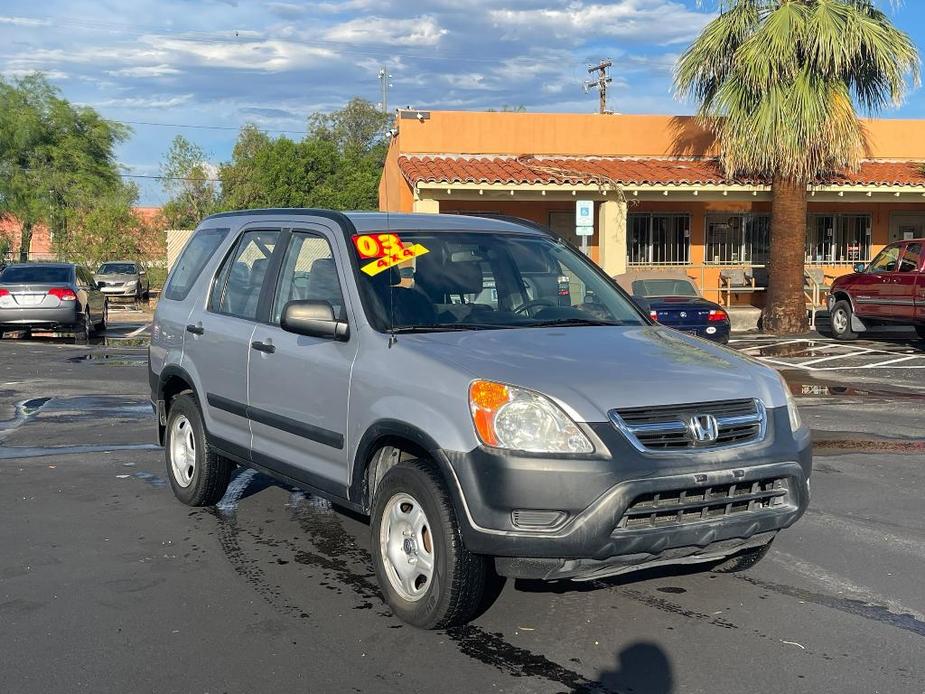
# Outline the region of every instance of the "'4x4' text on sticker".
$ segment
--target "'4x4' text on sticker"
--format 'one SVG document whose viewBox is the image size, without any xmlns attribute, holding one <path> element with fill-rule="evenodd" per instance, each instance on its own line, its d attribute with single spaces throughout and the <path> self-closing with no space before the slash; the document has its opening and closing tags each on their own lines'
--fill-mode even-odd
<svg viewBox="0 0 925 694">
<path fill-rule="evenodd" d="M 414 244 L 410 246 L 403 246 L 378 259 L 371 262 L 361 267 L 361 270 L 369 276 L 374 276 L 392 267 L 410 259 L 427 253 L 430 250 L 420 244 Z"/>
</svg>

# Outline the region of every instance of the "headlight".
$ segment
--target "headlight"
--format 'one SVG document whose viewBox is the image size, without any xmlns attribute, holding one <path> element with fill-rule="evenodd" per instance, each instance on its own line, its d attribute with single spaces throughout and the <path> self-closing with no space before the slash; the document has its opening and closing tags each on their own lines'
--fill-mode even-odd
<svg viewBox="0 0 925 694">
<path fill-rule="evenodd" d="M 129 287 L 133 287 L 137 285 L 137 281 L 135 280 L 131 280 L 133 281 L 126 281 L 123 286 Z"/>
<path fill-rule="evenodd" d="M 778 371 L 778 376 L 785 394 L 790 424 L 792 432 L 796 433 L 801 428 L 802 424 L 801 418 L 795 400 L 792 395 L 788 384 L 782 375 Z"/>
<path fill-rule="evenodd" d="M 474 425 L 480 439 L 486 445 L 500 448 L 545 453 L 593 453 L 594 447 L 577 425 L 552 401 L 539 393 L 499 383 L 479 380 L 472 383 L 469 390 L 469 403 Z"/>
</svg>

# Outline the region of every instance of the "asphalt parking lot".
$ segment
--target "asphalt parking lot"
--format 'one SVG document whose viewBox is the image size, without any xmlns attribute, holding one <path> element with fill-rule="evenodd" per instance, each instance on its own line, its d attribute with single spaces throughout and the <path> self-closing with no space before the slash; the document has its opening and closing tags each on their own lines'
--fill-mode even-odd
<svg viewBox="0 0 925 694">
<path fill-rule="evenodd" d="M 421 632 L 391 617 L 375 586 L 369 559 L 368 527 L 363 520 L 251 471 L 239 470 L 222 502 L 215 509 L 188 509 L 175 500 L 167 484 L 162 451 L 154 446 L 145 364 L 145 315 L 125 315 L 91 346 L 78 346 L 54 339 L 12 340 L 0 346 L 0 681 L 8 692 L 250 692 L 254 691 L 551 692 L 925 692 L 925 512 L 925 439 L 922 435 L 925 353 L 919 341 L 896 336 L 841 345 L 813 337 L 802 343 L 748 336 L 732 345 L 785 371 L 817 442 L 812 506 L 802 521 L 779 536 L 769 557 L 740 576 L 663 570 L 587 584 L 508 582 L 474 624 L 441 632 Z"/>
</svg>

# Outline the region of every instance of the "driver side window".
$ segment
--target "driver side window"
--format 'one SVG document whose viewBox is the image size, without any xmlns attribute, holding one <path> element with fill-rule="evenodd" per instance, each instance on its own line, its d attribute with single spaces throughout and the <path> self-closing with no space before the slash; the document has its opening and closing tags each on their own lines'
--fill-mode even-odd
<svg viewBox="0 0 925 694">
<path fill-rule="evenodd" d="M 327 301 L 333 309 L 335 318 L 342 320 L 346 319 L 344 301 L 336 266 L 330 245 L 325 238 L 309 234 L 297 232 L 293 234 L 285 256 L 271 316 L 271 323 L 279 324 L 285 305 L 291 301 L 302 300 Z"/>
<path fill-rule="evenodd" d="M 875 259 L 870 266 L 869 271 L 875 273 L 887 273 L 896 271 L 900 248 L 897 246 L 891 246 L 884 249 Z"/>
</svg>

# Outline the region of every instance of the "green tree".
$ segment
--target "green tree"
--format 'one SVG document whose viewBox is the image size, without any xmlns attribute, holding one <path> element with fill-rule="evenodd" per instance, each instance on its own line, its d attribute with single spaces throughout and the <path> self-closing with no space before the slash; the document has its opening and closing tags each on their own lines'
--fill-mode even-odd
<svg viewBox="0 0 925 694">
<path fill-rule="evenodd" d="M 140 260 L 142 255 L 142 236 L 150 231 L 144 221 L 137 216 L 134 209 L 138 196 L 137 187 L 133 184 L 122 184 L 108 193 L 75 210 L 71 220 L 71 232 L 60 245 L 60 250 L 69 260 L 95 268 L 102 262 L 109 259 L 122 258 Z"/>
<path fill-rule="evenodd" d="M 204 218 L 216 210 L 219 204 L 219 191 L 213 167 L 208 164 L 204 151 L 181 135 L 177 135 L 172 142 L 161 166 L 161 174 L 163 178 L 163 187 L 169 198 L 163 207 L 163 215 L 169 227 L 178 229 L 193 228 Z"/>
<path fill-rule="evenodd" d="M 65 239 L 72 214 L 87 200 L 107 193 L 121 185 L 114 152 L 115 146 L 127 137 L 129 130 L 124 126 L 106 121 L 94 109 L 72 106 L 39 72 L 9 83 L 0 80 L 0 214 L 15 218 L 21 226 L 20 255 L 25 260 L 31 243 L 32 229 L 39 223 L 49 224 L 57 241 Z"/>
<path fill-rule="evenodd" d="M 377 205 L 379 180 L 387 151 L 386 131 L 389 118 L 363 99 L 353 99 L 342 109 L 333 113 L 315 114 L 309 118 L 309 134 L 299 142 L 286 137 L 271 138 L 252 125 L 244 126 L 234 148 L 231 162 L 221 165 L 219 173 L 222 191 L 221 206 L 226 209 L 241 209 L 259 207 L 324 207 L 338 209 L 374 209 Z"/>
<path fill-rule="evenodd" d="M 770 178 L 773 192 L 768 293 L 764 317 L 765 328 L 778 334 L 799 333 L 807 330 L 803 273 L 806 232 L 806 186 L 817 177 L 845 169 L 856 170 L 864 153 L 864 130 L 854 104 L 869 113 L 902 102 L 909 83 L 919 84 L 919 53 L 909 36 L 896 28 L 873 0 L 716 0 L 720 14 L 710 22 L 677 63 L 675 74 L 676 91 L 699 102 L 698 114 L 719 140 L 722 165 L 728 176 L 755 175 Z"/>
</svg>

